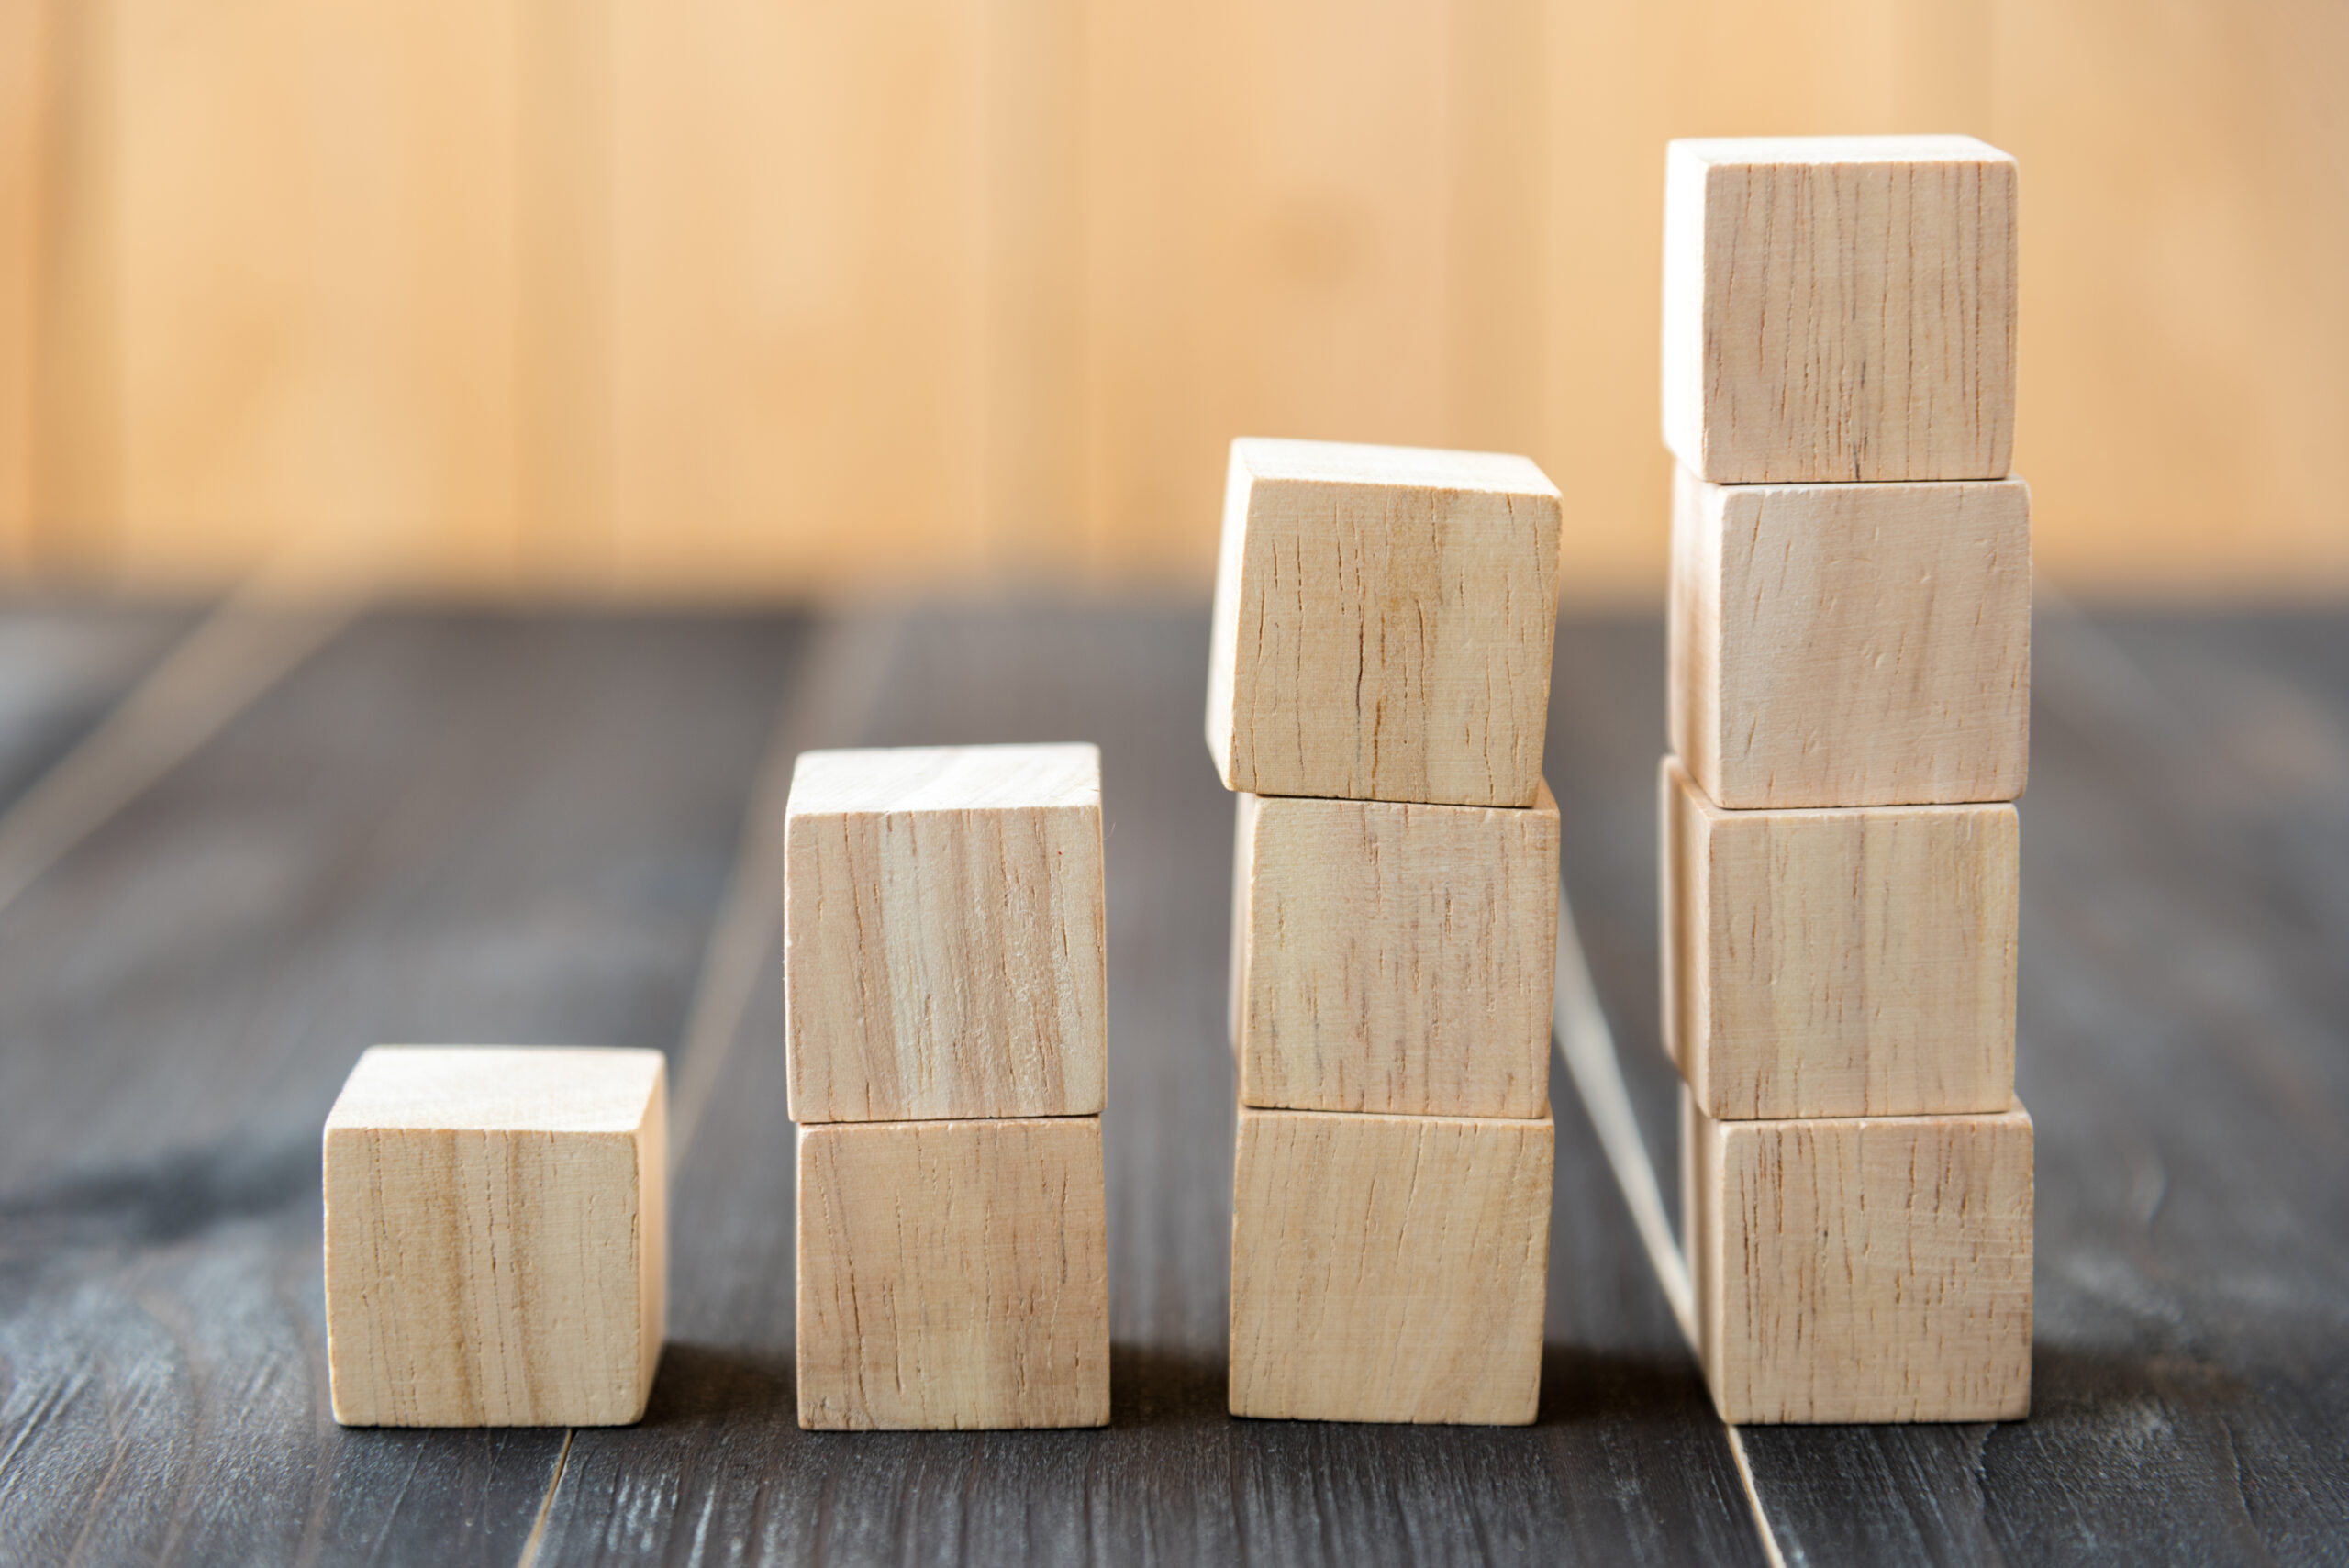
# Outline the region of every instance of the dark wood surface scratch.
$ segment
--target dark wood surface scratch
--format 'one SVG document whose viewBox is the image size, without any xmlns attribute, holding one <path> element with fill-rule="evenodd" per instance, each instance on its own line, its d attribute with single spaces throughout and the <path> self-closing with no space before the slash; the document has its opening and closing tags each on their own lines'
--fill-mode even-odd
<svg viewBox="0 0 2349 1568">
<path fill-rule="evenodd" d="M 1762 1562 L 1750 1499 L 1570 1084 L 1555 1081 L 1559 1168 L 1542 1419 L 1522 1431 L 1233 1422 L 1222 1413 L 1232 1111 L 1223 1022 L 1230 806 L 1204 758 L 1202 614 L 1038 604 L 833 620 L 383 614 L 362 620 L 0 914 L 0 1562 L 517 1562 L 543 1506 L 539 1562 Z M 671 1343 L 640 1427 L 562 1433 L 340 1431 L 325 1407 L 317 1128 L 357 1051 L 393 1039 L 678 1044 L 771 728 L 784 747 L 1091 738 L 1106 753 L 1112 1003 L 1109 1184 L 1115 1421 L 1103 1432 L 829 1435 L 796 1427 L 791 1371 L 793 1131 L 783 1115 L 780 973 L 765 964 L 723 1057 L 708 1101 L 674 1179 Z M 1742 1436 L 1772 1532 L 1788 1562 L 2339 1561 L 2349 1505 L 2349 623 L 2338 617 L 2087 618 L 2057 606 L 2040 617 L 2032 786 L 2025 805 L 2021 1091 L 2039 1125 L 2037 1407 L 2031 1421 L 1993 1428 L 1747 1429 Z M 1642 1128 L 1675 1200 L 1675 1086 L 1655 1043 L 1654 768 L 1664 731 L 1660 629 L 1633 617 L 1561 624 L 1547 770 L 1564 816 L 1565 879 Z M 184 617 L 31 608 L 0 613 L 0 804 L 22 791 L 187 625 Z"/>
</svg>

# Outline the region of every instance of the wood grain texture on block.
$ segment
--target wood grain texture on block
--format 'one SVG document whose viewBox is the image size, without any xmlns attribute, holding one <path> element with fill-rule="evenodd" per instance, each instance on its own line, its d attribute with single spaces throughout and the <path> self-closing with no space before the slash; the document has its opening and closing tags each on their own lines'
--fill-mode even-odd
<svg viewBox="0 0 2349 1568">
<path fill-rule="evenodd" d="M 1675 475 L 1668 623 L 1668 700 L 1671 742 L 1710 796 L 1729 808 L 1898 805 L 2012 800 L 2024 793 L 2028 761 L 2032 562 L 2028 487 L 2020 480 L 1940 484 L 1735 486 L 1707 484 L 1682 468 Z"/>
<path fill-rule="evenodd" d="M 663 1056 L 652 1050 L 378 1046 L 360 1057 L 324 1128 L 325 1276 L 331 1398 L 335 1419 L 350 1427 L 588 1426 L 632 1423 L 642 1416 L 662 1347 L 666 1297 L 666 1111 Z"/>
<path fill-rule="evenodd" d="M 1998 1112 L 2013 1094 L 2019 882 L 2019 817 L 2012 805 L 1731 812 L 1720 809 L 1667 757 L 1659 778 L 1664 1048 L 1707 1114 L 1730 1119 Z"/>
<path fill-rule="evenodd" d="M 1531 807 L 1536 797 L 1546 722 L 1560 533 L 1560 493 L 1531 461 L 1520 456 L 1244 438 L 1231 446 L 1211 637 L 1207 739 L 1227 789 L 1266 795 Z"/>
<path fill-rule="evenodd" d="M 1720 1414 L 1731 1423 L 1991 1421 L 2020 1418 L 2029 1413 L 2032 1311 L 2033 1139 L 2032 1120 L 2019 1104 L 1998 1115 L 1732 1122 L 1709 1119 L 1683 1094 L 1684 1215 L 1702 1363 Z"/>
<path fill-rule="evenodd" d="M 2008 473 L 2012 440 L 2016 303 L 2016 165 L 2010 156 L 1967 136 L 1689 139 L 1671 142 L 1667 157 L 1663 390 L 1665 441 L 1683 462 L 1709 481 L 1742 484 L 1996 478 Z"/>
<path fill-rule="evenodd" d="M 1230 1409 L 1238 1416 L 1375 1422 L 1529 1424 L 1535 1415 L 1539 1389 L 1555 1140 L 1552 1119 L 1429 1118 L 1259 1109 L 1240 1106 L 1233 1217 Z"/>
<path fill-rule="evenodd" d="M 798 1141 L 796 1384 L 800 1426 L 826 1429 L 941 1429 L 1103 1426 L 1108 1419 L 1109 1382 L 1105 1186 L 1100 1120 L 1090 1117 L 802 1126 Z"/>
<path fill-rule="evenodd" d="M 1558 907 L 1559 817 L 1546 783 L 1530 809 L 1239 795 L 1233 1032 L 1242 1104 L 1268 1107 L 1448 1116 L 1535 1118 L 1546 1113 Z"/>
<path fill-rule="evenodd" d="M 1088 744 L 811 751 L 798 757 L 786 812 L 785 949 L 790 1117 L 802 1122 L 1098 1114 L 1105 1102 L 1107 1051 L 1106 952 L 1099 751 Z"/>
</svg>

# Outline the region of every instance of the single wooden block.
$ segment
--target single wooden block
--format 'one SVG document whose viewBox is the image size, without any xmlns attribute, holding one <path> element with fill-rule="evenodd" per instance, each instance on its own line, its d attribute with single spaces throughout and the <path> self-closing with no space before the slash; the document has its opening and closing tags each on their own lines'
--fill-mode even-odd
<svg viewBox="0 0 2349 1568">
<path fill-rule="evenodd" d="M 1546 1113 L 1558 905 L 1559 813 L 1545 784 L 1531 809 L 1239 795 L 1232 1029 L 1242 1103 L 1264 1107 L 1534 1118 Z"/>
<path fill-rule="evenodd" d="M 1106 956 L 1099 751 L 1089 744 L 811 751 L 798 757 L 786 811 L 785 939 L 789 1115 L 798 1122 L 1094 1115 L 1106 1103 Z"/>
<path fill-rule="evenodd" d="M 1552 1119 L 1431 1118 L 1260 1109 L 1240 1106 L 1234 1197 L 1230 1407 L 1233 1415 L 1373 1422 L 1527 1424 L 1534 1418 L 1539 1391 L 1554 1148 Z"/>
<path fill-rule="evenodd" d="M 800 1426 L 826 1429 L 1101 1427 L 1109 1418 L 1109 1378 L 1105 1188 L 1100 1119 L 1085 1118 L 805 1125 L 798 1131 L 796 1382 Z"/>
<path fill-rule="evenodd" d="M 666 1113 L 663 1056 L 651 1050 L 376 1047 L 362 1055 L 324 1125 L 325 1281 L 331 1400 L 335 1418 L 346 1427 L 611 1426 L 641 1418 L 662 1342 L 666 1282 Z"/>
<path fill-rule="evenodd" d="M 1707 1118 L 1683 1095 L 1684 1218 L 1702 1364 L 1721 1418 L 1732 1423 L 1987 1421 L 2020 1418 L 2029 1412 L 2032 1308 L 2033 1140 L 2032 1120 L 2018 1104 L 2000 1114 L 1731 1122 Z"/>
<path fill-rule="evenodd" d="M 1731 1119 L 1997 1112 L 2010 1104 L 2013 1091 L 2019 867 L 2018 816 L 2011 805 L 1735 812 L 1721 810 L 1667 757 L 1659 778 L 1664 1046 L 1707 1115 Z"/>
<path fill-rule="evenodd" d="M 1671 142 L 1667 161 L 1663 387 L 1665 440 L 1683 462 L 1707 479 L 1731 484 L 1998 478 L 2008 472 L 2012 439 L 2016 302 L 2016 165 L 2010 156 L 1967 136 L 1689 139 Z"/>
<path fill-rule="evenodd" d="M 1943 484 L 1735 486 L 1707 484 L 1682 468 L 1675 478 L 1668 642 L 1670 737 L 1691 773 L 1719 804 L 1734 808 L 2010 801 L 2024 792 L 2028 751 L 2032 568 L 2028 488 L 2021 480 Z"/>
<path fill-rule="evenodd" d="M 1226 788 L 1263 795 L 1519 806 L 1534 805 L 1543 747 L 1555 613 L 1560 494 L 1532 462 L 1519 456 L 1286 440 L 1239 439 L 1231 447 L 1212 631 L 1207 737 Z"/>
</svg>

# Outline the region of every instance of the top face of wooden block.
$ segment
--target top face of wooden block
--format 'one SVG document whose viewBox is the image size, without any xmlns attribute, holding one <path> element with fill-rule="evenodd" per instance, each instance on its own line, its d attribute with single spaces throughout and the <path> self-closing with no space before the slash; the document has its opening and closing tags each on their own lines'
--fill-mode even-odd
<svg viewBox="0 0 2349 1568">
<path fill-rule="evenodd" d="M 786 812 L 785 947 L 790 1114 L 801 1122 L 1093 1115 L 1103 1107 L 1106 1082 L 1106 944 L 1098 749 L 1079 744 L 806 753 L 799 760 Z"/>
<path fill-rule="evenodd" d="M 1923 134 L 1677 139 L 1670 143 L 1671 154 L 1704 165 L 1756 166 L 1905 164 L 1934 162 L 2013 162 L 2011 156 L 1972 136 Z"/>
<path fill-rule="evenodd" d="M 1087 742 L 1058 744 L 847 750 L 804 752 L 797 758 L 786 809 L 789 816 L 939 811 L 1019 810 L 1057 807 L 1098 808 L 1101 800 L 1099 748 Z"/>
<path fill-rule="evenodd" d="M 1546 720 L 1559 539 L 1560 493 L 1528 459 L 1508 455 L 1244 439 L 1231 448 L 1213 630 L 1206 735 L 1227 788 L 1262 795 L 1525 807 L 1534 803 Z"/>
<path fill-rule="evenodd" d="M 1264 438 L 1242 438 L 1233 442 L 1232 462 L 1254 481 L 1378 486 L 1426 491 L 1485 493 L 1498 495 L 1558 498 L 1560 494 L 1535 462 L 1516 454 Z"/>
<path fill-rule="evenodd" d="M 1664 439 L 1682 462 L 1707 480 L 1742 484 L 1998 478 L 2008 473 L 2013 425 L 2017 166 L 2010 156 L 1969 137 L 1935 136 L 1675 140 L 1667 156 L 1664 377 Z"/>
<path fill-rule="evenodd" d="M 524 1131 L 595 1133 L 634 1132 L 641 1127 L 663 1081 L 664 1057 L 658 1051 L 612 1048 L 378 1046 L 362 1053 L 327 1118 L 326 1130 L 356 1129 Z"/>
</svg>

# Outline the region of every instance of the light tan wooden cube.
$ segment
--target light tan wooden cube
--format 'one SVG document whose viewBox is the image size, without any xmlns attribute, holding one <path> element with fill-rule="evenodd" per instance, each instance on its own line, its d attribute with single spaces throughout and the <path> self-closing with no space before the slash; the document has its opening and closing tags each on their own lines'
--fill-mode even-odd
<svg viewBox="0 0 2349 1568">
<path fill-rule="evenodd" d="M 2020 480 L 1944 484 L 1732 486 L 1707 484 L 1682 468 L 1675 476 L 1668 631 L 1670 738 L 1691 773 L 1720 805 L 1737 808 L 2011 801 L 2024 792 L 2028 751 L 2032 563 L 2028 487 Z"/>
<path fill-rule="evenodd" d="M 1554 626 L 1560 520 L 1560 494 L 1535 464 L 1521 456 L 1285 440 L 1240 439 L 1231 447 L 1211 638 L 1207 738 L 1226 788 L 1257 794 L 1531 807 L 1540 782 Z"/>
<path fill-rule="evenodd" d="M 658 1051 L 533 1048 L 376 1047 L 361 1056 L 324 1126 L 325 1276 L 331 1398 L 335 1419 L 350 1427 L 588 1426 L 632 1423 L 642 1417 L 662 1346 L 667 1280 L 664 1059 Z"/>
<path fill-rule="evenodd" d="M 1555 1134 L 1551 1119 L 1460 1118 L 1273 1110 L 1240 1107 L 1234 1197 L 1230 1407 L 1235 1416 L 1373 1422 L 1529 1424 L 1538 1403 Z"/>
<path fill-rule="evenodd" d="M 1093 1115 L 1105 1105 L 1107 1049 L 1106 952 L 1099 751 L 1090 744 L 812 751 L 798 757 L 786 811 L 785 974 L 789 1114 L 797 1122 Z"/>
<path fill-rule="evenodd" d="M 1109 1418 L 1109 1382 L 1105 1186 L 1099 1118 L 1088 1117 L 808 1125 L 798 1129 L 796 1375 L 799 1425 L 818 1429 L 942 1429 L 1104 1426 Z"/>
<path fill-rule="evenodd" d="M 2016 165 L 2009 156 L 1968 136 L 1693 139 L 1671 142 L 1667 159 L 1663 389 L 1665 440 L 1684 463 L 1709 481 L 1744 484 L 1994 478 L 2007 473 L 2012 440 L 2016 303 Z"/>
<path fill-rule="evenodd" d="M 1999 1111 L 2013 1095 L 2019 851 L 2017 811 L 2009 805 L 1731 812 L 1717 807 L 1669 757 L 1660 771 L 1663 1011 L 1664 1045 L 1706 1114 L 1731 1119 Z"/>
<path fill-rule="evenodd" d="M 1703 1367 L 1721 1417 L 1731 1423 L 1993 1421 L 2023 1418 L 2029 1411 L 2032 1310 L 2033 1148 L 2032 1120 L 2018 1104 L 1998 1115 L 1726 1122 L 1706 1118 L 1683 1094 L 1684 1222 Z"/>
<path fill-rule="evenodd" d="M 1231 1029 L 1243 1104 L 1270 1107 L 1452 1116 L 1539 1117 L 1546 1112 L 1558 904 L 1559 817 L 1546 784 L 1530 809 L 1238 795 Z"/>
</svg>

